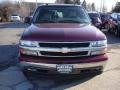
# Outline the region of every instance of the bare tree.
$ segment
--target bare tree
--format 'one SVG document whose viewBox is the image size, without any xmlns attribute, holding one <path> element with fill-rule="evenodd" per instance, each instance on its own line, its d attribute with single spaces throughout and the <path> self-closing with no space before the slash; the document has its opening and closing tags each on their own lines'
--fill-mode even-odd
<svg viewBox="0 0 120 90">
<path fill-rule="evenodd" d="M 82 5 L 86 10 L 87 8 L 87 4 L 85 0 L 84 0 L 82 4 Z"/>
<path fill-rule="evenodd" d="M 69 4 L 70 2 L 70 0 L 65 0 L 64 2 L 65 4 Z"/>
<path fill-rule="evenodd" d="M 81 1 L 79 0 L 75 0 L 75 3 L 80 5 L 81 3 Z"/>
<path fill-rule="evenodd" d="M 3 21 L 9 21 L 10 18 L 9 18 L 12 14 L 16 14 L 24 18 L 25 17 L 29 15 L 30 14 L 30 10 L 32 9 L 30 9 L 31 7 L 32 6 L 33 6 L 32 8 L 33 8 L 35 7 L 32 5 L 29 5 L 29 3 L 27 3 L 27 4 L 22 1 L 24 0 L 19 0 L 19 2 L 14 2 L 14 3 L 6 1 L 2 2 L 0 5 L 0 17 L 2 17 Z"/>
<path fill-rule="evenodd" d="M 117 2 L 115 7 L 113 7 L 112 12 L 116 12 L 120 13 L 120 2 Z"/>
<path fill-rule="evenodd" d="M 67 4 L 81 4 L 80 0 L 64 0 L 64 3 Z"/>
<path fill-rule="evenodd" d="M 4 2 L 0 5 L 1 7 L 1 16 L 3 20 L 4 21 L 8 21 L 9 19 L 10 13 L 11 13 L 17 8 L 13 7 L 13 4 L 9 2 Z"/>
<path fill-rule="evenodd" d="M 92 8 L 90 3 L 88 3 L 86 9 L 88 11 L 92 11 Z"/>
<path fill-rule="evenodd" d="M 107 11 L 107 7 L 105 5 L 103 8 L 103 13 L 106 13 Z"/>
</svg>

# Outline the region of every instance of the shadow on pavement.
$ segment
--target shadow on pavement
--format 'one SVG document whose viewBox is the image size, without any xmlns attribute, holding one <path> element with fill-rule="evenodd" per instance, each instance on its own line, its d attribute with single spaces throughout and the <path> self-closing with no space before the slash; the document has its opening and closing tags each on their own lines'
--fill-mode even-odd
<svg viewBox="0 0 120 90">
<path fill-rule="evenodd" d="M 18 54 L 18 46 L 16 45 L 1 45 L 0 48 L 0 70 L 1 70 L 7 67 L 14 65 L 17 65 L 15 64 L 19 61 L 17 60 Z"/>
<path fill-rule="evenodd" d="M 20 22 L 7 22 L 9 23 L 4 23 L 0 24 L 0 28 L 25 28 L 29 26 L 30 25 Z"/>
<path fill-rule="evenodd" d="M 26 75 L 29 81 L 30 80 L 36 88 L 38 90 L 62 90 L 67 89 L 74 86 L 79 85 L 91 79 L 97 75 L 98 74 L 93 73 L 95 74 L 91 73 L 82 73 L 78 75 L 53 75 L 55 74 L 48 75 L 50 74 L 46 75 L 48 74 L 44 75 L 40 74 L 29 73 L 27 74 Z M 60 89 L 55 89 L 58 88 Z M 62 88 L 59 88 L 60 87 Z"/>
</svg>

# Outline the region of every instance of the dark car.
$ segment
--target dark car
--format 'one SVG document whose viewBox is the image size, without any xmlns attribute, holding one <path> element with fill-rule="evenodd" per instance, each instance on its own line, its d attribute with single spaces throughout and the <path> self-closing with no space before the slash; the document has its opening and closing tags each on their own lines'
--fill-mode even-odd
<svg viewBox="0 0 120 90">
<path fill-rule="evenodd" d="M 88 12 L 89 17 L 91 18 L 92 24 L 96 27 L 100 29 L 102 29 L 102 25 L 101 27 L 102 23 L 101 18 L 99 13 L 95 12 Z"/>
<path fill-rule="evenodd" d="M 102 28 L 107 29 L 107 28 L 109 21 L 110 15 L 106 14 L 100 14 L 102 23 L 101 26 Z"/>
<path fill-rule="evenodd" d="M 117 25 L 115 30 L 115 34 L 116 36 L 120 36 L 120 14 L 118 14 L 117 17 L 116 22 L 117 24 L 115 25 Z"/>
<path fill-rule="evenodd" d="M 93 26 L 92 26 L 88 15 L 84 9 L 81 6 L 77 5 L 63 5 L 65 4 L 59 5 L 55 5 L 50 4 L 46 5 L 42 5 L 38 7 L 31 21 L 31 25 L 25 30 L 20 40 L 19 49 L 20 53 L 19 56 L 20 64 L 21 68 L 25 71 L 35 71 L 46 74 L 52 74 L 50 73 L 61 74 L 78 74 L 83 71 L 97 71 L 102 72 L 103 69 L 108 59 L 107 55 L 106 54 L 107 45 L 107 41 L 106 37 L 100 30 Z"/>
</svg>

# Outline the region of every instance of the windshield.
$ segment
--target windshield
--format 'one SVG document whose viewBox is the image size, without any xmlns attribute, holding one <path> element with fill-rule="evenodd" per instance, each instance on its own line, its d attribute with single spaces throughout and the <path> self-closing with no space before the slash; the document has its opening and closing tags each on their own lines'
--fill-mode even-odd
<svg viewBox="0 0 120 90">
<path fill-rule="evenodd" d="M 79 6 L 42 6 L 37 9 L 33 18 L 33 23 L 90 23 L 90 22 L 89 18 L 84 9 Z"/>
<path fill-rule="evenodd" d="M 90 17 L 91 18 L 95 17 L 99 17 L 101 16 L 97 13 L 88 13 Z"/>
</svg>

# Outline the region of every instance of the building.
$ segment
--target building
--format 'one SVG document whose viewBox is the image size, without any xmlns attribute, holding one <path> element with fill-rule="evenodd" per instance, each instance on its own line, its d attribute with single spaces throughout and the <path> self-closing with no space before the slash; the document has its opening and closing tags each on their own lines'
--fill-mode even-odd
<svg viewBox="0 0 120 90">
<path fill-rule="evenodd" d="M 120 6 L 120 2 L 118 2 L 117 1 L 116 6 Z"/>
</svg>

